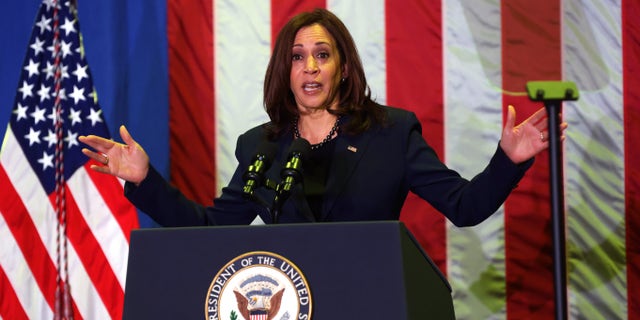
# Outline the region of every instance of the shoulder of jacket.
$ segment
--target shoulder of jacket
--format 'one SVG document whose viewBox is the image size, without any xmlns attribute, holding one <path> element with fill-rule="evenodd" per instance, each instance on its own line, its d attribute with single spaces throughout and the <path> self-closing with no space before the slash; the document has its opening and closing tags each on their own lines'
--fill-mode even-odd
<svg viewBox="0 0 640 320">
<path fill-rule="evenodd" d="M 249 129 L 240 135 L 241 138 L 254 140 L 255 139 L 260 140 L 259 138 L 265 137 L 266 135 L 266 130 L 265 126 L 269 123 L 263 123 L 261 124 Z"/>
<path fill-rule="evenodd" d="M 399 122 L 412 122 L 417 121 L 417 117 L 413 111 L 408 110 L 392 106 L 382 106 L 387 114 L 389 124 L 393 125 Z"/>
</svg>

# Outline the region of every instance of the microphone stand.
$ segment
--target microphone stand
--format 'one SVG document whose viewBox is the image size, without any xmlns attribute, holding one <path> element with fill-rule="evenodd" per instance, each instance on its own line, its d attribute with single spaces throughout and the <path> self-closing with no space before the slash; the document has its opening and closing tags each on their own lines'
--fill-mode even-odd
<svg viewBox="0 0 640 320">
<path fill-rule="evenodd" d="M 278 224 L 281 211 L 283 203 L 284 203 L 290 194 L 290 192 L 285 192 L 282 187 L 284 185 L 281 183 L 282 184 L 278 184 L 275 190 L 276 191 L 276 195 L 274 198 L 271 211 L 272 223 L 274 224 Z"/>
<path fill-rule="evenodd" d="M 268 203 L 262 199 L 258 197 L 252 192 L 249 193 L 245 191 L 244 194 L 247 198 L 257 203 L 268 210 L 271 216 L 272 220 L 279 215 L 280 210 L 282 205 L 280 204 L 275 208 L 275 198 L 274 201 L 274 206 L 270 207 Z M 265 177 L 263 183 L 260 185 L 267 188 L 267 189 L 276 191 L 276 199 L 278 198 L 277 193 L 277 189 L 280 187 L 275 182 Z"/>
<path fill-rule="evenodd" d="M 245 192 L 245 196 L 246 196 L 253 201 L 268 209 L 272 219 L 273 224 L 278 224 L 281 211 L 283 204 L 287 200 L 291 193 L 291 188 L 293 185 L 291 179 L 286 179 L 278 183 L 274 182 L 274 181 L 264 177 L 264 182 L 261 184 L 269 190 L 273 190 L 276 194 L 274 198 L 271 206 L 269 206 L 267 202 L 257 197 L 252 193 Z M 301 176 L 300 174 L 294 171 L 294 175 L 296 173 L 299 180 Z"/>
<path fill-rule="evenodd" d="M 555 319 L 567 319 L 567 297 L 566 262 L 564 206 L 561 137 L 561 124 L 559 116 L 562 111 L 562 101 L 578 99 L 578 90 L 573 82 L 549 81 L 534 81 L 526 83 L 529 97 L 532 101 L 540 101 L 544 103 L 547 114 L 549 137 L 549 157 L 552 223 L 553 265 L 553 271 L 555 303 Z"/>
<path fill-rule="evenodd" d="M 294 186 L 296 184 L 302 181 L 302 175 L 299 169 L 301 165 L 299 155 L 297 155 L 288 162 L 283 170 L 284 179 L 275 188 L 276 195 L 274 198 L 272 209 L 272 218 L 273 224 L 278 224 L 282 205 L 291 194 L 291 190 Z"/>
</svg>

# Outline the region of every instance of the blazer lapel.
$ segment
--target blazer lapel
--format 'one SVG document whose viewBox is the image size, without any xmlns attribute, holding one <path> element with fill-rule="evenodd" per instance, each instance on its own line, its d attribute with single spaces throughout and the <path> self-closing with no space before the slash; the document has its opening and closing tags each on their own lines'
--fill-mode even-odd
<svg viewBox="0 0 640 320">
<path fill-rule="evenodd" d="M 355 136 L 345 134 L 337 137 L 336 148 L 334 152 L 334 157 L 329 171 L 324 199 L 324 204 L 322 210 L 322 219 L 326 218 L 333 208 L 338 198 L 345 188 L 349 179 L 350 179 L 355 168 L 361 159 L 372 137 L 378 130 L 372 130 L 365 133 Z"/>
</svg>

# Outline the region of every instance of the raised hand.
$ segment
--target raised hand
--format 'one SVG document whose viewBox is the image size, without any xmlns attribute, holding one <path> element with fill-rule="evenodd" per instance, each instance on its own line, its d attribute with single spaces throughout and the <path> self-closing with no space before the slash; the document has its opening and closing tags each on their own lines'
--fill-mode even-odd
<svg viewBox="0 0 640 320">
<path fill-rule="evenodd" d="M 103 165 L 92 165 L 91 169 L 99 172 L 113 175 L 137 185 L 146 177 L 149 169 L 149 158 L 144 150 L 131 136 L 124 126 L 120 126 L 119 131 L 124 144 L 93 135 L 85 136 L 80 136 L 79 140 L 94 149 L 95 151 L 85 148 L 81 149 L 83 153 L 90 158 L 102 164 Z"/>
<path fill-rule="evenodd" d="M 506 123 L 503 130 L 500 145 L 508 157 L 515 163 L 521 163 L 533 157 L 545 149 L 549 147 L 549 136 L 546 109 L 542 108 L 537 111 L 526 120 L 515 126 L 516 116 L 516 112 L 514 107 L 509 104 Z M 561 133 L 567 128 L 568 124 L 564 122 L 560 125 Z M 564 135 L 560 138 L 564 141 Z"/>
</svg>

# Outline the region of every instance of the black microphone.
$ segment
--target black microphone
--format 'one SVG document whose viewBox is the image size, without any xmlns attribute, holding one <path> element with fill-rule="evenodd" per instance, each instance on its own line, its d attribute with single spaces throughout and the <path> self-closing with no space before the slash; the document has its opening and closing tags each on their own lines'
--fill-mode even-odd
<svg viewBox="0 0 640 320">
<path fill-rule="evenodd" d="M 296 184 L 302 181 L 303 177 L 302 172 L 302 162 L 307 157 L 311 150 L 310 142 L 302 138 L 299 138 L 294 140 L 288 151 L 288 155 L 287 162 L 281 170 L 281 183 L 276 186 L 276 194 L 273 201 L 273 205 L 271 211 L 272 222 L 276 224 L 278 223 L 281 209 L 284 202 L 289 197 L 292 187 Z"/>
<path fill-rule="evenodd" d="M 294 140 L 288 151 L 289 156 L 287 162 L 281 171 L 281 177 L 283 180 L 282 191 L 288 193 L 295 184 L 301 182 L 303 178 L 302 173 L 302 161 L 307 158 L 311 149 L 310 143 L 306 140 L 302 138 L 299 138 Z"/>
<path fill-rule="evenodd" d="M 257 148 L 251 163 L 243 175 L 243 181 L 245 181 L 245 185 L 243 188 L 243 193 L 248 196 L 252 196 L 255 189 L 259 188 L 264 182 L 263 180 L 265 172 L 271 165 L 277 149 L 277 144 L 271 141 L 264 140 Z"/>
</svg>

